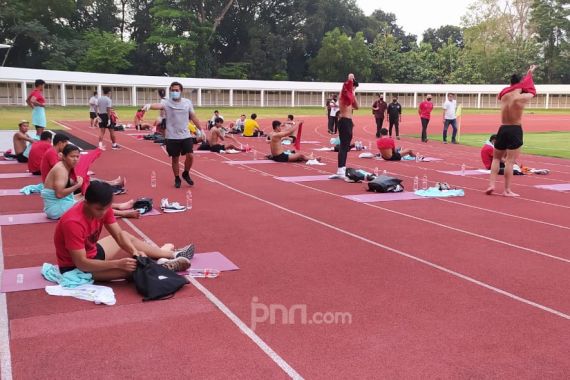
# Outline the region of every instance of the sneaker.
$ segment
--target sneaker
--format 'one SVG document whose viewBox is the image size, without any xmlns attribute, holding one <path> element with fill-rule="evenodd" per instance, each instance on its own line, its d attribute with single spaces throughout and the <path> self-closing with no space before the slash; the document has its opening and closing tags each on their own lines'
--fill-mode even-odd
<svg viewBox="0 0 570 380">
<path fill-rule="evenodd" d="M 103 151 L 107 150 L 106 149 L 105 145 L 102 144 L 104 143 L 99 143 L 98 148 Z"/>
<path fill-rule="evenodd" d="M 127 191 L 122 187 L 117 186 L 113 186 L 113 193 L 114 195 L 118 195 L 125 194 Z"/>
<path fill-rule="evenodd" d="M 194 183 L 190 176 L 188 172 L 183 172 L 182 174 L 182 178 L 191 186 L 195 185 L 194 184 Z"/>
<path fill-rule="evenodd" d="M 395 138 L 398 140 L 400 140 L 400 137 L 398 136 Z"/>
<path fill-rule="evenodd" d="M 184 257 L 177 257 L 177 258 L 169 260 L 161 264 L 164 268 L 168 269 L 175 272 L 182 272 L 187 270 L 191 267 L 191 263 L 190 260 Z"/>
<path fill-rule="evenodd" d="M 195 248 L 194 244 L 190 244 L 180 249 L 175 250 L 175 254 L 174 257 L 176 258 L 180 257 L 184 257 L 190 260 L 193 258 L 195 252 Z"/>
<path fill-rule="evenodd" d="M 116 143 L 112 145 L 112 150 L 119 150 L 122 148 L 117 144 Z"/>
<path fill-rule="evenodd" d="M 180 188 L 181 186 L 181 181 L 180 177 L 176 176 L 178 177 L 175 177 L 175 188 Z"/>
<path fill-rule="evenodd" d="M 174 213 L 186 211 L 186 207 L 181 205 L 177 202 L 175 202 L 169 203 L 167 199 L 163 199 L 161 202 L 161 208 L 163 212 L 168 213 Z"/>
<path fill-rule="evenodd" d="M 447 141 L 445 140 L 443 140 L 443 144 L 447 144 Z"/>
</svg>

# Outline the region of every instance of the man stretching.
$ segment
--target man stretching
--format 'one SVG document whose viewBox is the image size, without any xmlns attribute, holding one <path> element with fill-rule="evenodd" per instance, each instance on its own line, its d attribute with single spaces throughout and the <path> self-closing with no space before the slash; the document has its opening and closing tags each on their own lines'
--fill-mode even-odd
<svg viewBox="0 0 570 380">
<path fill-rule="evenodd" d="M 521 79 L 518 75 L 514 74 L 511 78 L 511 86 L 503 90 L 499 96 L 501 103 L 501 116 L 502 124 L 498 131 L 494 149 L 493 159 L 491 167 L 490 182 L 486 192 L 490 196 L 495 190 L 496 178 L 499 173 L 501 160 L 505 160 L 504 177 L 504 196 L 513 197 L 520 196 L 511 190 L 511 184 L 513 173 L 513 166 L 517 159 L 520 153 L 520 149 L 523 144 L 523 132 L 521 124 L 522 115 L 525 107 L 528 103 L 536 94 L 532 77 L 537 65 L 531 65 L 525 78 Z"/>
<path fill-rule="evenodd" d="M 182 97 L 183 85 L 178 82 L 172 82 L 170 86 L 169 93 L 170 99 L 164 100 L 160 103 L 148 104 L 142 108 L 146 111 L 149 109 L 164 110 L 166 118 L 166 146 L 167 152 L 171 159 L 172 168 L 175 179 L 175 187 L 180 189 L 181 185 L 179 166 L 179 158 L 181 155 L 185 156 L 184 169 L 182 177 L 190 186 L 195 185 L 189 174 L 193 161 L 193 144 L 192 137 L 188 128 L 188 120 L 190 119 L 199 130 L 202 130 L 200 122 L 195 113 L 191 100 Z"/>
<path fill-rule="evenodd" d="M 390 137 L 388 137 L 388 130 L 385 128 L 381 128 L 381 138 L 377 140 L 377 146 L 380 152 L 381 157 L 385 160 L 390 161 L 401 161 L 402 157 L 408 155 L 412 157 L 416 157 L 416 154 L 410 149 L 396 148 L 394 140 Z"/>
<path fill-rule="evenodd" d="M 166 244 L 160 248 L 146 243 L 136 238 L 127 232 L 122 230 L 116 220 L 111 207 L 113 196 L 113 190 L 110 185 L 100 182 L 92 182 L 87 190 L 85 200 L 74 205 L 59 221 L 55 230 L 54 241 L 59 269 L 62 274 L 76 268 L 84 272 L 91 273 L 95 281 L 109 281 L 128 278 L 136 268 L 136 261 L 133 256 L 146 256 L 156 259 L 162 258 L 171 259 L 162 265 L 174 271 L 184 271 L 190 267 L 189 258 L 193 256 L 194 248 L 192 244 L 181 250 L 174 250 L 172 244 Z M 111 235 L 99 240 L 103 226 Z"/>
<path fill-rule="evenodd" d="M 273 131 L 270 135 L 270 148 L 271 152 L 270 159 L 271 159 L 277 162 L 304 162 L 310 160 L 311 158 L 307 156 L 300 153 L 286 153 L 283 147 L 282 143 L 282 139 L 286 137 L 291 135 L 298 127 L 296 126 L 292 126 L 288 128 L 282 128 L 282 123 L 276 120 L 272 122 Z M 320 158 L 315 158 L 319 161 L 320 161 Z"/>
<path fill-rule="evenodd" d="M 233 141 L 237 144 L 239 144 L 237 140 L 231 135 L 226 135 L 225 129 L 223 128 L 223 124 L 224 120 L 219 117 L 214 120 L 214 124 L 211 129 L 208 141 L 209 147 L 211 152 L 220 153 L 221 151 L 225 151 L 231 149 L 242 151 L 245 151 L 236 145 L 230 144 L 221 144 L 226 138 Z"/>
</svg>

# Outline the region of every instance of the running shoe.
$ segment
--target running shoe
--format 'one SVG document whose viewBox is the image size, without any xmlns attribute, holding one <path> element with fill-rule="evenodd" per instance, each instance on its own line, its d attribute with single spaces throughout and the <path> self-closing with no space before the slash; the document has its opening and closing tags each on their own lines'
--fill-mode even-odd
<svg viewBox="0 0 570 380">
<path fill-rule="evenodd" d="M 195 247 L 192 243 L 180 249 L 175 250 L 175 258 L 182 257 L 184 257 L 190 260 L 193 258 L 195 251 Z"/>
<path fill-rule="evenodd" d="M 177 257 L 177 258 L 169 260 L 161 264 L 164 268 L 168 269 L 175 272 L 182 272 L 187 270 L 191 267 L 191 263 L 190 260 L 184 257 Z"/>
<path fill-rule="evenodd" d="M 112 145 L 112 150 L 119 150 L 122 148 L 117 144 L 116 143 Z"/>
<path fill-rule="evenodd" d="M 186 211 L 186 207 L 181 205 L 177 202 L 174 202 L 170 203 L 166 198 L 161 200 L 161 209 L 166 213 L 176 213 Z"/>
<path fill-rule="evenodd" d="M 190 176 L 188 172 L 183 172 L 182 174 L 182 178 L 191 186 L 195 185 L 194 184 L 194 183 Z"/>
</svg>

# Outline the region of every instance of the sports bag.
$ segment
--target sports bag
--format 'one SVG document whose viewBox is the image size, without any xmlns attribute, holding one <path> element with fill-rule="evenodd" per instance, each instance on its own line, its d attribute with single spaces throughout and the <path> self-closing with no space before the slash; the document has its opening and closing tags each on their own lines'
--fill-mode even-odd
<svg viewBox="0 0 570 380">
<path fill-rule="evenodd" d="M 143 297 L 143 301 L 166 299 L 171 297 L 181 288 L 187 283 L 187 279 L 164 267 L 158 264 L 148 257 L 136 256 L 137 266 L 133 274 L 133 280 L 137 290 Z"/>
<path fill-rule="evenodd" d="M 404 189 L 402 185 L 401 186 L 402 180 L 397 178 L 384 175 L 380 175 L 373 179 L 372 181 L 368 182 L 368 191 L 375 192 L 383 193 L 394 192 L 402 192 Z"/>
<path fill-rule="evenodd" d="M 144 198 L 139 198 L 135 201 L 133 205 L 133 209 L 137 210 L 141 210 L 140 211 L 141 214 L 145 214 L 153 210 L 153 202 L 152 198 L 148 198 L 142 197 Z"/>
<path fill-rule="evenodd" d="M 357 182 L 361 182 L 361 181 L 365 180 L 365 175 L 361 172 L 356 169 L 352 168 L 346 168 L 345 173 L 346 176 L 349 180 Z"/>
</svg>

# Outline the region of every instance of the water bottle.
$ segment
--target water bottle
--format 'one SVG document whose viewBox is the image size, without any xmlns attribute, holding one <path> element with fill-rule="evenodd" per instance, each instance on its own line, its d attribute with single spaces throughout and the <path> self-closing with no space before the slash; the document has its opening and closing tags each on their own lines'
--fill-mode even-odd
<svg viewBox="0 0 570 380">
<path fill-rule="evenodd" d="M 192 192 L 189 188 L 186 193 L 186 206 L 187 210 L 191 210 L 192 208 Z"/>
<path fill-rule="evenodd" d="M 428 179 L 426 174 L 425 173 L 422 179 L 422 188 L 423 190 L 427 190 L 428 186 Z"/>
<path fill-rule="evenodd" d="M 207 268 L 203 269 L 190 269 L 189 274 L 191 277 L 198 278 L 217 278 L 220 273 L 220 271 L 215 269 L 210 269 Z"/>
<path fill-rule="evenodd" d="M 24 274 L 20 273 L 18 275 L 17 273 L 16 279 L 16 283 L 19 284 L 23 284 L 24 278 Z"/>
<path fill-rule="evenodd" d="M 465 176 L 466 165 L 463 163 L 461 166 L 461 175 L 464 176 Z"/>
<path fill-rule="evenodd" d="M 377 176 L 379 175 L 379 171 L 378 167 L 375 167 L 374 170 L 374 176 L 378 177 Z"/>
<path fill-rule="evenodd" d="M 415 159 L 416 163 L 419 163 L 420 161 L 420 157 L 419 153 L 416 153 Z"/>
<path fill-rule="evenodd" d="M 156 172 L 153 170 L 151 173 L 151 188 L 156 188 L 157 186 L 157 181 Z"/>
<path fill-rule="evenodd" d="M 413 187 L 414 191 L 417 191 L 419 188 L 419 180 L 418 176 L 415 176 L 414 179 Z"/>
</svg>

